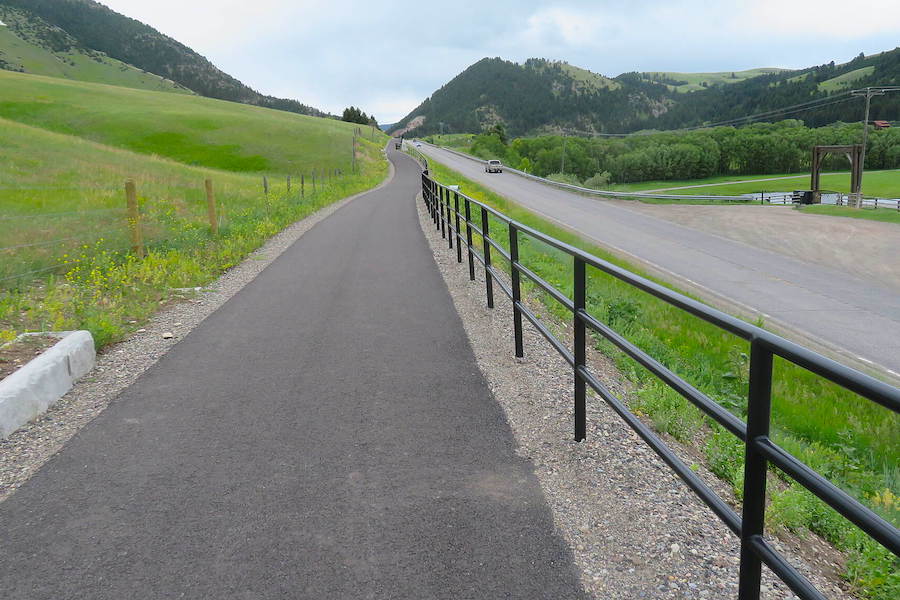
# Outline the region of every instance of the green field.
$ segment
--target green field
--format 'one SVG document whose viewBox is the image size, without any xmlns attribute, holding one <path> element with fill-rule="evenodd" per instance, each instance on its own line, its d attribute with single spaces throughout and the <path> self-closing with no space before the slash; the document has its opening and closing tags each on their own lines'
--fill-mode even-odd
<svg viewBox="0 0 900 600">
<path fill-rule="evenodd" d="M 809 205 L 797 207 L 803 212 L 813 214 L 817 214 L 855 218 L 900 224 L 900 211 L 892 208 L 871 208 L 859 209 L 827 205 Z"/>
<path fill-rule="evenodd" d="M 281 228 L 336 200 L 373 187 L 387 175 L 387 163 L 381 151 L 388 137 L 376 131 L 373 141 L 358 139 L 356 173 L 351 168 L 353 124 L 189 96 L 151 92 L 0 72 L 0 105 L 24 122 L 0 117 L 0 342 L 26 330 L 89 329 L 100 347 L 125 336 L 172 296 L 172 289 L 202 286 L 239 261 Z M 127 178 L 136 181 L 147 257 L 140 260 L 131 252 L 123 186 Z M 129 149 L 126 120 L 138 119 L 144 132 L 174 133 L 143 153 Z M 208 218 L 204 180 L 212 179 L 218 205 L 219 234 L 213 236 Z M 33 121 L 54 125 L 56 132 L 33 125 Z M 120 140 L 121 145 L 100 144 L 97 140 Z M 209 145 L 198 130 L 217 140 Z M 248 169 L 250 159 L 265 170 Z M 290 193 L 287 188 L 287 176 L 293 177 Z M 268 183 L 268 194 L 263 189 L 263 176 Z"/>
<path fill-rule="evenodd" d="M 779 444 L 813 468 L 865 502 L 894 523 L 900 523 L 900 417 L 805 370 L 778 359 L 773 380 L 773 433 Z M 659 300 L 589 268 L 588 310 L 739 417 L 745 417 L 748 386 L 748 347 L 747 343 Z M 884 600 L 893 599 L 900 590 L 900 573 L 895 557 L 870 540 L 864 539 L 853 526 L 782 474 L 773 472 L 769 525 L 772 531 L 789 530 L 801 534 L 810 529 L 849 553 L 845 574 L 863 596 Z M 657 429 L 695 447 L 715 473 L 732 484 L 739 498 L 742 489 L 743 446 L 680 396 L 664 386 L 610 344 L 598 341 L 597 347 L 612 358 L 637 389 L 630 399 L 631 407 L 650 419 Z M 641 271 L 567 230 L 540 218 L 435 161 L 429 163 L 436 179 L 461 184 L 463 192 L 500 210 L 515 219 L 630 270 Z M 518 247 L 524 265 L 571 297 L 572 265 L 570 257 L 523 236 Z M 530 292 L 538 294 L 550 312 L 568 321 L 572 315 L 523 279 Z M 496 219 L 490 225 L 502 245 L 507 246 L 504 223 Z M 500 259 L 499 266 L 509 268 Z"/>
<path fill-rule="evenodd" d="M 725 195 L 739 195 L 747 193 L 770 192 L 785 192 L 797 189 L 809 189 L 810 181 L 810 173 L 799 174 L 776 174 L 752 176 L 719 176 L 698 180 L 676 181 L 649 181 L 630 184 L 613 185 L 609 189 L 619 191 L 639 191 L 662 190 L 672 194 Z M 886 171 L 869 171 L 864 174 L 863 189 L 865 195 L 890 198 L 900 197 L 900 169 Z M 850 173 L 822 173 L 820 177 L 821 187 L 831 191 L 849 193 Z M 705 187 L 686 187 L 684 186 L 701 186 Z M 670 189 L 684 187 L 686 189 Z"/>
<path fill-rule="evenodd" d="M 131 89 L 0 71 L 0 117 L 58 132 L 145 154 L 155 154 L 187 164 L 241 172 L 282 173 L 350 167 L 352 138 L 355 124 L 194 96 Z"/>
<path fill-rule="evenodd" d="M 853 88 L 856 81 L 862 78 L 867 77 L 873 73 L 875 69 L 874 65 L 860 68 L 822 82 L 818 84 L 819 91 L 836 92 L 847 90 Z"/>
<path fill-rule="evenodd" d="M 10 28 L 0 26 L 0 57 L 7 64 L 9 69 L 23 69 L 24 73 L 150 90 L 190 94 L 190 91 L 169 80 L 98 53 L 93 56 L 76 49 L 54 53 L 36 44 L 18 37 Z"/>
</svg>

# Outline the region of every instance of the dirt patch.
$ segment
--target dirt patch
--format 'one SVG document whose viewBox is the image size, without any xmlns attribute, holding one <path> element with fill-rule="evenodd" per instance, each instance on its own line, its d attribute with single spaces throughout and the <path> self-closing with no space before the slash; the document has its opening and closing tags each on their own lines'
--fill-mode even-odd
<svg viewBox="0 0 900 600">
<path fill-rule="evenodd" d="M 732 206 L 710 205 L 653 205 L 636 202 L 612 201 L 625 208 L 750 245 L 763 248 L 798 259 L 831 267 L 900 291 L 900 228 L 895 224 L 822 215 L 806 214 L 785 206 L 738 205 Z"/>
<path fill-rule="evenodd" d="M 48 336 L 26 336 L 0 347 L 0 382 L 31 360 L 58 342 L 59 338 Z"/>
</svg>

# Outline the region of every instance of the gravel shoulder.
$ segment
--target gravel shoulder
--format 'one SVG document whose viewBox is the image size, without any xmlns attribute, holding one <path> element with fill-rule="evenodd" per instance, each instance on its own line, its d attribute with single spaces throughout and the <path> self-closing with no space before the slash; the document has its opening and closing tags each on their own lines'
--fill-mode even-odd
<svg viewBox="0 0 900 600">
<path fill-rule="evenodd" d="M 612 200 L 616 204 L 628 209 L 753 246 L 760 247 L 809 262 L 840 269 L 848 273 L 900 290 L 900 262 L 896 259 L 900 241 L 900 228 L 896 224 L 824 215 L 806 214 L 786 206 L 738 205 L 734 206 L 704 205 L 649 204 Z"/>
<path fill-rule="evenodd" d="M 0 440 L 0 503 L 7 498 L 57 452 L 84 426 L 103 411 L 119 395 L 181 339 L 252 280 L 293 243 L 318 223 L 357 197 L 374 190 L 369 190 L 332 204 L 282 230 L 240 264 L 230 269 L 208 287 L 173 291 L 169 301 L 140 329 L 130 338 L 106 348 L 97 356 L 97 366 L 41 417 L 19 429 L 5 440 Z M 392 164 L 387 178 L 375 190 L 387 185 L 395 176 Z"/>
<path fill-rule="evenodd" d="M 518 453 L 534 462 L 536 474 L 553 513 L 555 525 L 571 548 L 585 588 L 598 599 L 667 598 L 736 598 L 739 541 L 600 398 L 589 398 L 587 441 L 578 444 L 572 440 L 572 374 L 568 365 L 526 320 L 524 335 L 525 359 L 514 358 L 511 306 L 504 294 L 495 288 L 495 310 L 485 307 L 483 270 L 476 269 L 476 282 L 469 281 L 467 264 L 457 264 L 456 255 L 436 231 L 421 201 L 417 203 L 420 223 L 464 325 L 482 373 L 506 415 L 519 445 Z M 813 535 L 771 540 L 829 598 L 852 598 L 837 574 L 842 556 Z M 592 369 L 615 394 L 627 397 L 629 386 L 607 357 L 594 353 L 588 357 Z M 763 599 L 796 598 L 788 588 L 765 570 Z M 727 486 L 698 464 L 698 473 L 724 498 L 736 503 Z M 540 304 L 532 301 L 533 308 L 564 341 L 571 337 L 565 324 L 552 321 Z M 699 463 L 696 452 L 666 439 L 687 464 Z"/>
</svg>

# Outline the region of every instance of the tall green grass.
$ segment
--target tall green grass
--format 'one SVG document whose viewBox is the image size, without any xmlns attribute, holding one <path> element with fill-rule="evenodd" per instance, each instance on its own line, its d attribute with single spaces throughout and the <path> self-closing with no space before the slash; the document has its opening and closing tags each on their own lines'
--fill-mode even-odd
<svg viewBox="0 0 900 600">
<path fill-rule="evenodd" d="M 172 159 L 185 164 L 238 172 L 283 173 L 339 168 L 350 171 L 353 132 L 359 125 L 195 96 L 149 91 L 30 75 L 0 70 L 0 117 L 49 130 L 145 154 L 153 154 Z M 379 131 L 375 138 L 384 139 Z"/>
<path fill-rule="evenodd" d="M 773 387 L 773 438 L 805 463 L 895 523 L 900 523 L 900 462 L 900 417 L 793 364 L 777 359 Z M 588 270 L 587 309 L 717 402 L 744 418 L 748 388 L 748 343 L 592 268 Z M 839 515 L 778 472 L 772 472 L 770 527 L 816 532 L 851 554 L 846 577 L 867 597 L 886 600 L 900 593 L 900 571 L 895 557 L 860 533 Z M 631 407 L 651 420 L 656 428 L 703 450 L 714 473 L 731 483 L 739 498 L 742 489 L 743 445 L 609 343 L 597 340 L 597 347 L 613 358 L 623 374 L 636 384 L 637 391 L 629 400 Z M 527 211 L 433 160 L 428 163 L 437 180 L 462 185 L 463 192 L 492 206 L 519 221 L 639 274 L 640 270 L 574 234 Z M 572 298 L 572 262 L 569 256 L 523 236 L 520 241 L 521 262 Z M 527 288 L 542 299 L 548 310 L 560 318 L 571 319 L 569 312 L 525 281 Z M 500 243 L 507 247 L 504 223 L 492 218 L 491 227 Z"/>
<path fill-rule="evenodd" d="M 286 174 L 269 177 L 269 195 L 264 194 L 261 175 L 189 166 L 161 157 L 144 155 L 0 119 L 4 144 L 0 144 L 0 239 L 5 250 L 0 251 L 0 338 L 8 339 L 25 330 L 89 329 L 100 347 L 125 336 L 170 297 L 172 288 L 202 286 L 236 263 L 286 225 L 338 199 L 371 188 L 385 177 L 388 166 L 381 152 L 384 135 L 377 142 L 359 141 L 359 172 L 319 178 L 314 192 L 308 169 L 304 194 L 301 198 L 300 173 L 295 170 L 290 194 L 287 190 Z M 127 177 L 136 180 L 148 255 L 142 261 L 130 253 L 123 184 Z M 219 211 L 220 235 L 212 236 L 207 218 L 204 179 L 213 179 Z"/>
</svg>

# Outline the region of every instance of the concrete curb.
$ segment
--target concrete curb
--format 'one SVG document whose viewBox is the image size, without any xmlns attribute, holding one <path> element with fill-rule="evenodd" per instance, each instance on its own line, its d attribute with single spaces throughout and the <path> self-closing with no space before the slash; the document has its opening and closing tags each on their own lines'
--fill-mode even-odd
<svg viewBox="0 0 900 600">
<path fill-rule="evenodd" d="M 87 330 L 46 334 L 61 339 L 56 344 L 0 382 L 0 439 L 5 439 L 17 429 L 44 412 L 70 390 L 75 382 L 94 367 L 96 355 L 93 338 Z"/>
</svg>

